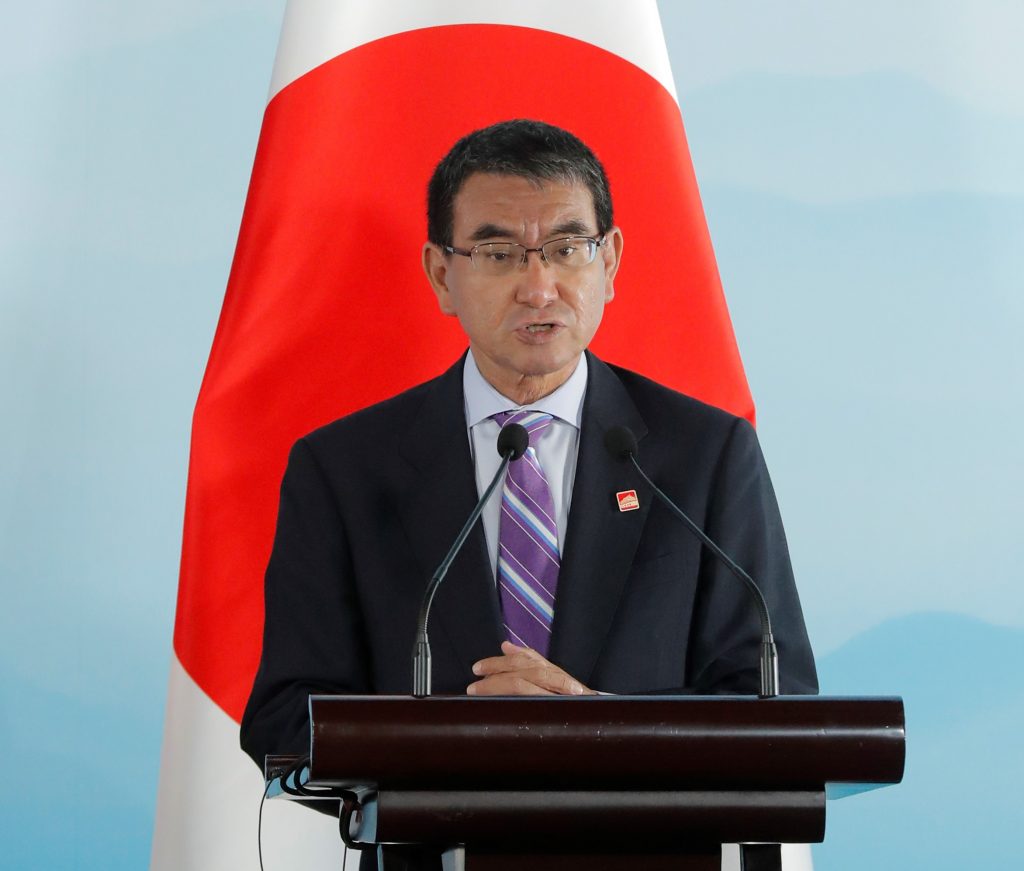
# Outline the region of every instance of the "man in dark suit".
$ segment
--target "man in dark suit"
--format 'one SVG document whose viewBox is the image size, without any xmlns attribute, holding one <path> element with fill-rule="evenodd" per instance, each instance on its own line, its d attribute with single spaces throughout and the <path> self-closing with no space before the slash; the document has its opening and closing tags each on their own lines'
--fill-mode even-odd
<svg viewBox="0 0 1024 871">
<path fill-rule="evenodd" d="M 496 468 L 500 412 L 527 410 L 550 425 L 531 438 L 532 460 L 547 489 L 548 508 L 518 515 L 514 492 L 496 501 L 473 531 L 436 597 L 431 619 L 434 692 L 482 694 L 563 693 L 757 693 L 760 629 L 749 593 L 656 499 L 631 466 L 610 454 L 602 443 L 609 428 L 626 425 L 636 436 L 644 469 L 711 537 L 758 581 L 768 602 L 779 646 L 782 693 L 816 692 L 816 677 L 776 502 L 753 429 L 747 422 L 602 361 L 586 352 L 614 288 L 622 247 L 603 170 L 589 148 L 569 133 L 537 122 L 515 121 L 492 126 L 461 139 L 438 167 L 430 184 L 424 267 L 443 314 L 457 316 L 469 340 L 469 353 L 435 380 L 324 427 L 294 445 L 283 484 L 276 537 L 266 577 L 266 620 L 261 664 L 242 724 L 242 744 L 260 765 L 266 752 L 304 752 L 308 747 L 307 696 L 311 693 L 410 693 L 412 640 L 425 581 L 437 566 Z M 506 529 L 535 516 L 549 519 L 546 543 L 554 570 L 524 594 L 508 564 L 519 561 Z M 520 598 L 539 629 L 539 643 L 526 648 L 512 614 Z"/>
</svg>

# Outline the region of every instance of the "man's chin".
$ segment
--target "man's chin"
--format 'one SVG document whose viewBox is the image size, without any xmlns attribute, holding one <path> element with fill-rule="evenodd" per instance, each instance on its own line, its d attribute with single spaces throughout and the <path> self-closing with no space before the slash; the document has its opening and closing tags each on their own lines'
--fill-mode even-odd
<svg viewBox="0 0 1024 871">
<path fill-rule="evenodd" d="M 572 372 L 579 358 L 579 353 L 573 355 L 563 353 L 559 354 L 543 354 L 531 355 L 525 360 L 517 361 L 516 370 L 521 377 L 541 380 L 562 375 L 566 377 Z"/>
</svg>

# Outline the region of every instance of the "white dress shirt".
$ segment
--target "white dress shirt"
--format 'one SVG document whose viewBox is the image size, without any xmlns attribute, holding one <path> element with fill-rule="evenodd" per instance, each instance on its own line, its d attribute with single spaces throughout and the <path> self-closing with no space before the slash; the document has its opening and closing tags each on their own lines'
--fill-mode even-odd
<svg viewBox="0 0 1024 871">
<path fill-rule="evenodd" d="M 471 352 L 466 357 L 463 375 L 466 420 L 478 491 L 481 497 L 501 464 L 496 445 L 500 427 L 491 417 L 495 414 L 508 411 L 533 410 L 552 414 L 553 420 L 533 444 L 552 493 L 557 525 L 559 550 L 563 549 L 576 467 L 582 409 L 587 382 L 587 360 L 584 354 L 568 380 L 552 393 L 526 406 L 521 406 L 501 394 L 482 376 Z M 501 485 L 492 495 L 481 515 L 490 564 L 496 579 L 501 506 Z"/>
</svg>

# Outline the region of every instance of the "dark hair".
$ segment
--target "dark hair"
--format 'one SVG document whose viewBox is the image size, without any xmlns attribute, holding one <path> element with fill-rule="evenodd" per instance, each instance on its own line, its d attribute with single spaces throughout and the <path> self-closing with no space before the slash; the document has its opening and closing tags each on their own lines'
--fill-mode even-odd
<svg viewBox="0 0 1024 871">
<path fill-rule="evenodd" d="M 613 210 L 608 181 L 603 167 L 589 147 L 570 132 L 541 121 L 519 119 L 501 122 L 473 132 L 460 139 L 437 165 L 428 186 L 427 206 L 428 240 L 437 245 L 452 244 L 455 197 L 468 178 L 475 173 L 507 174 L 523 177 L 537 182 L 554 181 L 584 184 L 592 196 L 599 235 L 607 233 L 613 227 Z"/>
</svg>

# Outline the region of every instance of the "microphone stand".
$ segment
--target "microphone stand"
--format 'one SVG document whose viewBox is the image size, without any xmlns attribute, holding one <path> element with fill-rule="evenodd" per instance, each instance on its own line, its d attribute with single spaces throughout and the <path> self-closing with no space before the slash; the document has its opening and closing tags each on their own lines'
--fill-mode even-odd
<svg viewBox="0 0 1024 871">
<path fill-rule="evenodd" d="M 748 574 L 726 554 L 655 484 L 639 465 L 633 452 L 629 451 L 627 455 L 633 466 L 660 499 L 691 531 L 740 580 L 745 584 L 753 596 L 757 605 L 762 629 L 762 637 L 760 659 L 760 698 L 772 698 L 778 696 L 779 668 L 777 647 L 773 637 L 767 604 L 758 586 Z"/>
<path fill-rule="evenodd" d="M 520 458 L 525 452 L 529 444 L 529 437 L 525 428 L 517 424 L 509 424 L 501 429 L 497 445 L 502 461 L 490 484 L 472 512 L 444 559 L 433 574 L 424 594 L 418 619 L 413 654 L 413 696 L 420 699 L 431 694 L 431 656 L 428 635 L 428 621 L 430 608 L 438 588 L 500 480 L 502 480 L 509 463 Z"/>
</svg>

